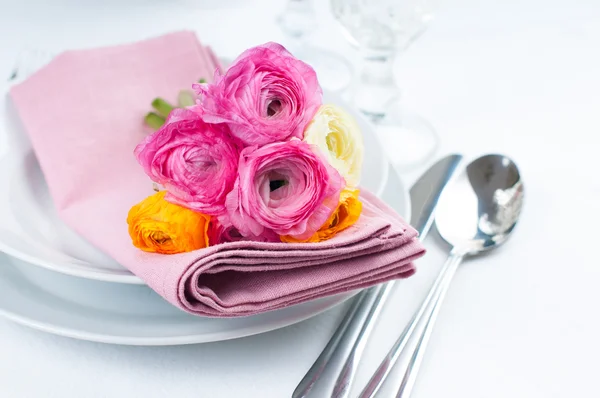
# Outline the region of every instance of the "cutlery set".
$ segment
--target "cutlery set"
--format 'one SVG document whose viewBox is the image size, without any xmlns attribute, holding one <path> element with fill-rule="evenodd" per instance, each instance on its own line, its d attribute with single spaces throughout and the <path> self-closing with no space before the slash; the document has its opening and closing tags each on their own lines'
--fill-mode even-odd
<svg viewBox="0 0 600 398">
<path fill-rule="evenodd" d="M 412 205 L 411 224 L 419 231 L 420 240 L 424 240 L 433 224 L 443 239 L 450 247 L 448 258 L 423 302 L 360 394 L 360 398 L 375 397 L 395 364 L 399 363 L 402 375 L 396 397 L 409 398 L 442 302 L 458 266 L 464 258 L 497 248 L 507 240 L 517 223 L 523 205 L 524 187 L 516 164 L 506 156 L 492 154 L 478 158 L 461 170 L 462 155 L 450 155 L 440 160 L 428 169 L 410 190 Z M 369 336 L 386 301 L 396 282 L 369 288 L 357 298 L 326 347 L 294 391 L 293 398 L 318 397 L 344 398 L 348 396 Z"/>
</svg>

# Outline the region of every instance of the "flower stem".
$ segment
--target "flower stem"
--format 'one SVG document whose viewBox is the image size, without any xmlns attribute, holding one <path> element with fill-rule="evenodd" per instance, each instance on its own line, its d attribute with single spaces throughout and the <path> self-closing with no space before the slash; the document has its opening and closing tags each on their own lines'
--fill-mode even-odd
<svg viewBox="0 0 600 398">
<path fill-rule="evenodd" d="M 182 90 L 179 92 L 178 99 L 178 106 L 182 108 L 190 106 L 193 106 L 195 103 L 195 97 L 193 93 L 189 90 Z"/>
<path fill-rule="evenodd" d="M 169 114 L 174 108 L 174 106 L 173 106 L 163 99 L 159 97 L 156 97 L 152 102 L 152 106 L 158 113 L 160 115 L 166 118 Z"/>
<path fill-rule="evenodd" d="M 155 130 L 157 130 L 166 122 L 165 118 L 153 112 L 149 112 L 145 117 L 144 120 L 146 124 Z"/>
</svg>

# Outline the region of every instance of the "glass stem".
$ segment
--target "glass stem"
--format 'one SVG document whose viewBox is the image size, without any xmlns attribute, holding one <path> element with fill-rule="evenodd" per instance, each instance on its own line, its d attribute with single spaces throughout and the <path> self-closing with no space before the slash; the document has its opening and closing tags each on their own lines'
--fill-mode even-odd
<svg viewBox="0 0 600 398">
<path fill-rule="evenodd" d="M 312 0 L 288 0 L 282 14 L 277 19 L 277 21 L 283 31 L 288 37 L 289 41 L 288 45 L 297 48 L 301 48 L 306 41 L 308 35 L 316 28 L 316 12 L 313 7 Z"/>
<path fill-rule="evenodd" d="M 386 53 L 378 55 L 364 55 L 362 68 L 354 95 L 355 104 L 363 113 L 376 120 L 381 119 L 385 114 L 386 109 L 391 102 L 397 100 L 400 95 L 400 91 L 395 82 L 393 72 L 394 57 L 393 53 Z"/>
</svg>

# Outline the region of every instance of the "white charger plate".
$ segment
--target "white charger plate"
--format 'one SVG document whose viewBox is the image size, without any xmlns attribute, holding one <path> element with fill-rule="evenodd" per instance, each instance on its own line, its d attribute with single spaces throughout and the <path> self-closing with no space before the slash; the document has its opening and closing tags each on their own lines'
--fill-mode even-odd
<svg viewBox="0 0 600 398">
<path fill-rule="evenodd" d="M 242 318 L 224 319 L 199 317 L 188 314 L 169 304 L 147 286 L 113 283 L 77 277 L 39 267 L 0 253 L 0 315 L 13 321 L 42 331 L 73 338 L 98 342 L 131 345 L 178 345 L 209 342 L 237 338 L 270 331 L 302 321 L 329 309 L 352 297 L 357 292 L 351 292 L 310 301 L 267 313 Z M 396 174 L 391 174 L 382 196 L 401 214 L 406 217 L 410 212 L 409 195 Z"/>
<path fill-rule="evenodd" d="M 344 301 L 353 295 L 348 293 L 306 302 L 283 309 L 243 318 L 222 319 L 197 317 L 184 312 L 171 305 L 147 286 L 112 283 L 76 277 L 34 266 L 5 254 L 0 255 L 0 315 L 20 324 L 54 334 L 89 341 L 128 345 L 178 345 L 219 341 L 256 334 L 284 327 L 316 315 Z"/>
<path fill-rule="evenodd" d="M 8 152 L 0 163 L 0 184 L 3 188 L 0 193 L 0 213 L 3 223 L 0 227 L 0 251 L 27 262 L 41 267 L 66 274 L 96 280 L 133 284 L 143 284 L 142 280 L 111 258 L 96 248 L 62 222 L 55 209 L 41 170 L 10 100 L 3 107 L 5 125 L 0 134 L 5 134 L 8 138 Z M 370 124 L 359 114 L 350 107 L 344 107 L 356 118 L 363 132 L 365 147 L 365 159 L 363 169 L 362 186 L 380 195 L 388 179 L 388 165 L 383 148 Z M 333 93 L 325 93 L 323 101 L 343 105 L 343 100 Z"/>
</svg>

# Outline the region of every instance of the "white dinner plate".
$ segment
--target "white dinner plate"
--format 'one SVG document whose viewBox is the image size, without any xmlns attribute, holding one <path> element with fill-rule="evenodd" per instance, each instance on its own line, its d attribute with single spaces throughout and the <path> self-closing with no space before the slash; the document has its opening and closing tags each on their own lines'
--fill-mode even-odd
<svg viewBox="0 0 600 398">
<path fill-rule="evenodd" d="M 0 226 L 0 251 L 27 262 L 41 267 L 66 274 L 95 280 L 133 284 L 144 284 L 140 279 L 114 260 L 93 246 L 63 223 L 56 212 L 41 170 L 10 100 L 4 95 L 5 104 L 2 108 L 4 128 L 0 128 L 0 135 L 4 134 L 8 144 L 8 150 L 0 163 L 0 218 L 4 221 Z M 355 116 L 359 123 L 363 133 L 365 145 L 365 158 L 361 186 L 380 196 L 388 178 L 388 165 L 383 148 L 371 126 L 366 120 L 349 106 L 344 107 Z M 343 105 L 343 101 L 333 93 L 325 93 L 324 101 Z"/>
<path fill-rule="evenodd" d="M 236 338 L 278 329 L 307 319 L 339 304 L 351 297 L 356 291 L 310 301 L 267 313 L 241 318 L 224 319 L 199 317 L 188 314 L 171 305 L 145 285 L 120 284 L 81 278 L 35 266 L 4 254 L 0 254 L 0 315 L 18 323 L 46 332 L 79 339 L 107 343 L 133 345 L 176 345 L 209 342 Z M 384 199 L 404 216 L 410 213 L 409 196 L 398 176 L 392 172 L 383 193 Z"/>
</svg>

